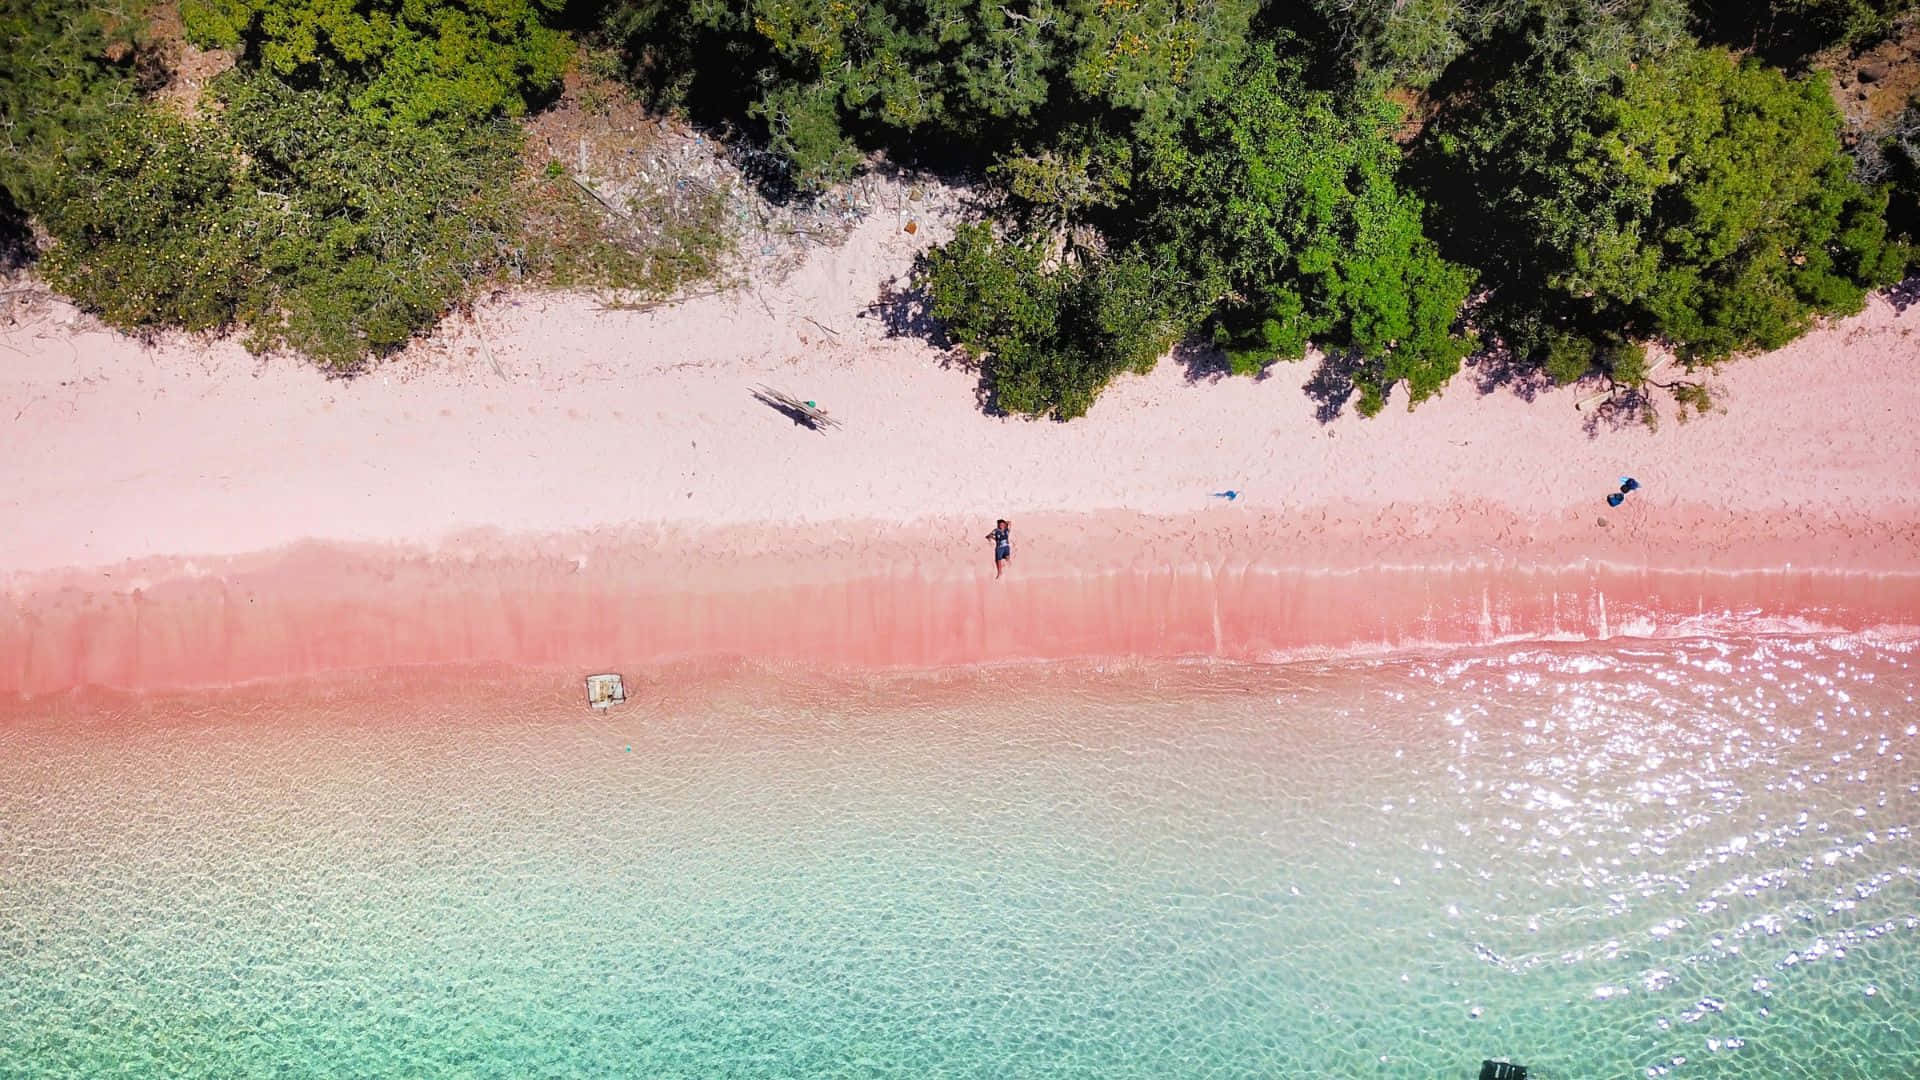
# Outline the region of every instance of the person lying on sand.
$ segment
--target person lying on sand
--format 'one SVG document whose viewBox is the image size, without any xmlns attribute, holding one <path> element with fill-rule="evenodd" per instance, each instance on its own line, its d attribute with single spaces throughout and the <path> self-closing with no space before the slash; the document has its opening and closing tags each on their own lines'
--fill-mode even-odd
<svg viewBox="0 0 1920 1080">
<path fill-rule="evenodd" d="M 996 580 L 1001 577 L 1005 565 L 1011 558 L 1010 537 L 1010 523 L 1005 519 L 997 519 L 995 529 L 985 537 L 995 542 L 995 556 Z"/>
</svg>

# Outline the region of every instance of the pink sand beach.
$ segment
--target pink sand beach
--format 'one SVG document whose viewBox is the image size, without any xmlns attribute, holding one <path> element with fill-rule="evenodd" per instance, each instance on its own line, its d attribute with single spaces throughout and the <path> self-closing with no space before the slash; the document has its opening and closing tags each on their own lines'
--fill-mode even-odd
<svg viewBox="0 0 1920 1080">
<path fill-rule="evenodd" d="M 984 415 L 961 358 L 897 328 L 905 312 L 886 303 L 920 249 L 947 231 L 880 214 L 784 279 L 647 311 L 619 310 L 590 295 L 503 294 L 357 380 L 330 380 L 293 357 L 253 358 L 234 342 L 172 336 L 147 344 L 105 330 L 52 297 L 15 303 L 2 327 L 0 498 L 0 692 L 38 695 L 89 685 L 158 690 L 416 663 L 501 663 L 574 669 L 739 656 L 826 664 L 908 666 L 1093 655 L 1265 657 L 1512 638 L 1690 634 L 1709 621 L 1852 629 L 1920 625 L 1920 314 L 1880 300 L 1776 353 L 1734 362 L 1712 379 L 1720 409 L 1684 423 L 1594 429 L 1575 406 L 1592 388 L 1479 392 L 1471 370 L 1417 411 L 1318 421 L 1309 359 L 1259 380 L 1194 377 L 1177 361 L 1112 386 L 1087 418 L 1064 424 Z M 760 383 L 818 402 L 844 426 L 818 434 L 754 399 Z M 998 583 L 985 535 L 997 516 L 1013 519 L 1014 561 Z M 1644 485 L 1616 510 L 1602 501 L 1625 474 Z"/>
</svg>

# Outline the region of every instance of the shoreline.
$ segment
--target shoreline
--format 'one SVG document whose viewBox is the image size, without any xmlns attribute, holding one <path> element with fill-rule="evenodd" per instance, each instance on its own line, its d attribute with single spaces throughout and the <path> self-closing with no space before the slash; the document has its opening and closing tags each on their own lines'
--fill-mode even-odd
<svg viewBox="0 0 1920 1080">
<path fill-rule="evenodd" d="M 983 414 L 968 365 L 927 340 L 901 287 L 916 254 L 950 234 L 952 222 L 924 215 L 910 236 L 891 215 L 874 215 L 783 278 L 646 311 L 619 310 L 584 294 L 503 294 L 354 381 L 332 380 L 294 358 L 247 356 L 234 341 L 164 335 L 149 345 L 102 329 L 61 301 L 39 300 L 0 328 L 0 420 L 8 421 L 0 478 L 0 693 L 44 694 L 92 683 L 136 690 L 209 685 L 397 664 L 495 662 L 582 667 L 720 656 L 887 668 L 1107 655 L 1260 657 L 1520 636 L 1680 632 L 1707 616 L 1848 628 L 1920 626 L 1920 309 L 1879 298 L 1774 353 L 1733 362 L 1711 378 L 1719 409 L 1686 422 L 1590 428 L 1574 407 L 1590 387 L 1482 389 L 1472 368 L 1419 410 L 1320 419 L 1313 356 L 1256 378 L 1218 378 L 1169 356 L 1150 375 L 1119 378 L 1084 418 L 1064 424 Z M 760 383 L 818 401 L 844 424 L 827 435 L 804 430 L 751 397 Z M 997 516 L 1013 519 L 1015 562 L 998 587 L 984 536 Z M 1601 501 L 1625 473 L 1643 484 L 1617 511 Z"/>
<path fill-rule="evenodd" d="M 868 534 L 857 551 L 835 550 L 831 528 L 771 543 L 764 531 L 465 538 L 439 548 L 313 543 L 247 556 L 162 559 L 15 580 L 0 611 L 0 693 L 34 697 L 93 686 L 129 691 L 187 690 L 381 668 L 478 664 L 567 671 L 652 669 L 744 660 L 840 669 L 893 670 L 1072 659 L 1209 657 L 1259 663 L 1530 641 L 1657 639 L 1729 632 L 1920 632 L 1920 532 L 1861 524 L 1849 531 L 1766 538 L 1767 519 L 1720 521 L 1721 538 L 1746 536 L 1750 544 L 1718 553 L 1675 548 L 1682 535 L 1582 547 L 1551 536 L 1503 553 L 1490 544 L 1467 547 L 1475 531 L 1402 540 L 1397 555 L 1379 546 L 1396 532 L 1316 532 L 1314 545 L 1275 530 L 1271 518 L 1236 529 L 1131 514 L 1042 519 L 1025 531 L 1005 581 L 994 581 L 986 548 L 952 538 L 954 522 Z"/>
</svg>

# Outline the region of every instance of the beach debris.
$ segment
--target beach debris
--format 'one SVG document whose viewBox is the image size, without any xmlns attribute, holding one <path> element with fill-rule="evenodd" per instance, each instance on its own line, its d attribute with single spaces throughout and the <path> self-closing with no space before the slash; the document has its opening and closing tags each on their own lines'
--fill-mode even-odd
<svg viewBox="0 0 1920 1080">
<path fill-rule="evenodd" d="M 751 389 L 755 399 L 787 416 L 797 424 L 824 433 L 827 428 L 841 426 L 839 421 L 818 406 L 815 401 L 800 399 L 783 391 L 776 390 L 763 384 Z"/>
<path fill-rule="evenodd" d="M 1229 501 L 1236 501 L 1240 493 L 1236 490 L 1232 489 L 1228 489 L 1223 491 L 1213 492 L 1210 497 L 1219 498 Z"/>
<path fill-rule="evenodd" d="M 1478 1080 L 1528 1080 L 1528 1067 L 1507 1062 L 1485 1059 Z"/>
<path fill-rule="evenodd" d="M 599 710 L 609 709 L 613 704 L 624 702 L 626 698 L 622 676 L 616 673 L 589 675 L 586 679 L 587 694 L 590 707 Z"/>
</svg>

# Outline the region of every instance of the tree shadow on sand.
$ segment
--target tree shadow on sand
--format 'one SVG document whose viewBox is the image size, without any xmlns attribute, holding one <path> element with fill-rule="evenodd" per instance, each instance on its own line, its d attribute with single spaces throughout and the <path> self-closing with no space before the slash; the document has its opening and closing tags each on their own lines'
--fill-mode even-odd
<svg viewBox="0 0 1920 1080">
<path fill-rule="evenodd" d="M 1643 386 L 1635 388 L 1621 387 L 1612 395 L 1594 403 L 1586 410 L 1582 423 L 1582 429 L 1589 439 L 1598 439 L 1603 432 L 1614 433 L 1630 429 L 1647 427 L 1656 407 L 1651 389 Z"/>
<path fill-rule="evenodd" d="M 884 283 L 877 299 L 861 311 L 857 317 L 876 319 L 880 321 L 887 339 L 918 339 L 943 352 L 955 351 L 955 343 L 947 333 L 943 324 L 931 313 L 929 295 L 917 282 L 921 270 L 917 262 L 914 270 L 905 279 L 895 278 Z"/>
<path fill-rule="evenodd" d="M 1385 360 L 1368 356 L 1356 350 L 1348 349 L 1323 353 L 1320 362 L 1302 388 L 1304 394 L 1315 402 L 1315 419 L 1323 425 L 1331 423 L 1341 415 L 1347 404 L 1358 391 L 1358 383 L 1363 378 L 1377 386 L 1385 381 Z M 1392 389 L 1389 385 L 1385 395 L 1390 398 Z"/>
<path fill-rule="evenodd" d="M 1479 394 L 1486 396 L 1505 389 L 1529 404 L 1555 384 L 1539 364 L 1518 354 L 1504 342 L 1494 338 L 1489 343 L 1468 356 L 1463 362 L 1463 370 L 1469 373 Z"/>
<path fill-rule="evenodd" d="M 1217 382 L 1233 374 L 1229 360 L 1224 351 L 1211 343 L 1198 339 L 1181 340 L 1173 346 L 1168 357 L 1182 367 L 1185 381 L 1192 384 Z M 1264 371 L 1259 377 L 1265 377 Z"/>
<path fill-rule="evenodd" d="M 1322 425 L 1330 424 L 1339 417 L 1356 390 L 1353 376 L 1358 367 L 1351 352 L 1325 353 L 1312 374 L 1303 386 L 1303 393 L 1315 403 L 1314 417 Z"/>
<path fill-rule="evenodd" d="M 1322 425 L 1333 423 L 1340 415 L 1357 390 L 1354 376 L 1367 370 L 1373 363 L 1356 351 L 1342 350 L 1322 354 L 1313 372 L 1302 386 L 1303 393 L 1315 403 L 1314 417 Z M 1188 341 L 1175 346 L 1171 357 L 1184 368 L 1186 381 L 1191 384 L 1216 382 L 1233 375 L 1230 363 L 1224 352 L 1217 347 L 1201 341 Z M 1263 381 L 1273 376 L 1275 370 L 1293 361 L 1275 360 L 1252 376 L 1253 381 Z"/>
<path fill-rule="evenodd" d="M 1920 304 L 1920 275 L 1909 278 L 1887 289 L 1883 294 L 1898 313 L 1903 313 L 1916 304 Z"/>
<path fill-rule="evenodd" d="M 1009 415 L 999 403 L 993 386 L 980 360 L 951 337 L 945 326 L 930 310 L 930 299 L 924 287 L 919 285 L 926 259 L 923 254 L 917 257 L 913 270 L 903 277 L 896 277 L 883 284 L 878 298 L 859 313 L 858 317 L 876 319 L 881 323 L 885 338 L 920 340 L 935 350 L 941 370 L 959 370 L 976 376 L 974 395 L 976 406 L 983 414 L 996 417 Z"/>
</svg>

